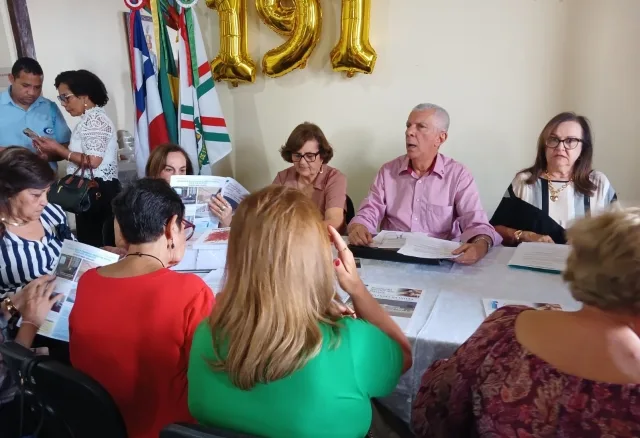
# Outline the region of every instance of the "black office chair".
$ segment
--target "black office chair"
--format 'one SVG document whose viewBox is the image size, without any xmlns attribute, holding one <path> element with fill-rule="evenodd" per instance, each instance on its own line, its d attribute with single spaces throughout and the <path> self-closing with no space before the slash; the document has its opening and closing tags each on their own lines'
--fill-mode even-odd
<svg viewBox="0 0 640 438">
<path fill-rule="evenodd" d="M 355 216 L 355 210 L 353 202 L 351 198 L 347 195 L 346 200 L 346 218 L 345 216 L 346 221 L 346 225 L 348 225 Z"/>
<path fill-rule="evenodd" d="M 18 397 L 27 409 L 40 419 L 41 428 L 46 431 L 47 435 L 59 438 L 91 437 L 96 438 L 127 438 L 127 431 L 122 417 L 112 398 L 99 383 L 79 371 L 45 356 L 35 356 L 32 351 L 14 342 L 0 344 L 0 352 L 15 382 L 20 382 Z"/>
<path fill-rule="evenodd" d="M 184 424 L 173 424 L 166 427 L 160 432 L 159 438 L 261 438 L 257 436 L 227 431 L 217 428 L 198 425 Z"/>
</svg>

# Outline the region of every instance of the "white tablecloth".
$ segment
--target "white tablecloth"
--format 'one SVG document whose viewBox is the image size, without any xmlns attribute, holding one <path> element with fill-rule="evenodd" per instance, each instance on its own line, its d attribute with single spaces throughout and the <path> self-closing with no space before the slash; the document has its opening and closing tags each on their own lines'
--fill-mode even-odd
<svg viewBox="0 0 640 438">
<path fill-rule="evenodd" d="M 513 253 L 513 248 L 499 247 L 491 250 L 485 258 L 474 266 L 464 266 L 446 262 L 439 266 L 400 263 L 361 259 L 361 275 L 364 282 L 370 284 L 422 289 L 422 293 L 406 333 L 413 344 L 413 367 L 403 375 L 398 386 L 392 395 L 383 400 L 384 404 L 405 421 L 409 422 L 412 402 L 419 388 L 423 373 L 436 360 L 450 357 L 457 348 L 470 337 L 485 318 L 482 298 L 489 298 L 535 302 L 557 303 L 570 310 L 579 309 L 580 305 L 571 296 L 560 275 L 510 268 L 508 263 Z M 224 254 L 188 249 L 180 269 L 208 270 L 224 267 Z"/>
</svg>

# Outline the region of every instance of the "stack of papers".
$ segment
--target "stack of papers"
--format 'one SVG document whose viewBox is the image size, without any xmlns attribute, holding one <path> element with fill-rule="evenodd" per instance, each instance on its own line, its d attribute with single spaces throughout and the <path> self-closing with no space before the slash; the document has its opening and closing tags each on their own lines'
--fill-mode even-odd
<svg viewBox="0 0 640 438">
<path fill-rule="evenodd" d="M 560 273 L 564 271 L 566 267 L 566 263 L 571 250 L 570 245 L 562 245 L 546 243 L 522 243 L 516 249 L 509 263 L 509 266 L 555 273 Z"/>
<path fill-rule="evenodd" d="M 451 253 L 460 246 L 460 242 L 454 242 L 431 237 L 424 233 L 412 232 L 399 232 L 383 230 L 373 238 L 372 247 L 383 249 L 397 249 L 398 253 L 403 255 L 427 259 L 452 259 L 457 257 Z"/>
</svg>

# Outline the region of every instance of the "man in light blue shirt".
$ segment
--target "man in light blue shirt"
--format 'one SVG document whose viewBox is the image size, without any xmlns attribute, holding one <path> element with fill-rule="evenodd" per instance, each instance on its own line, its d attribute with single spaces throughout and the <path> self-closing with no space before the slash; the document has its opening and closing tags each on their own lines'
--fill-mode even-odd
<svg viewBox="0 0 640 438">
<path fill-rule="evenodd" d="M 32 139 L 25 134 L 24 130 L 28 128 L 37 135 L 53 138 L 60 144 L 69 144 L 71 132 L 58 106 L 53 102 L 41 96 L 43 79 L 43 71 L 39 63 L 32 58 L 24 57 L 17 60 L 13 66 L 9 79 L 11 84 L 10 88 L 0 94 L 0 149 L 11 146 L 21 146 L 40 154 L 44 158 L 50 160 L 50 165 L 57 170 L 57 164 L 49 157 L 34 147 Z"/>
</svg>

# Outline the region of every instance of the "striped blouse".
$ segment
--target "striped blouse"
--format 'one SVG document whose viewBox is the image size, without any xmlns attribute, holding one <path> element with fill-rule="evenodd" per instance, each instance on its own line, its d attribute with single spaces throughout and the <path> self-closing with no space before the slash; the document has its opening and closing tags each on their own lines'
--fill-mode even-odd
<svg viewBox="0 0 640 438">
<path fill-rule="evenodd" d="M 74 239 L 67 222 L 66 214 L 58 205 L 48 204 L 44 209 L 41 215 L 40 220 L 44 228 L 45 234 L 41 241 L 26 240 L 7 230 L 0 239 L 0 299 L 6 297 L 9 292 L 14 292 L 40 276 L 53 273 L 60 256 L 62 244 L 65 239 Z"/>
</svg>

